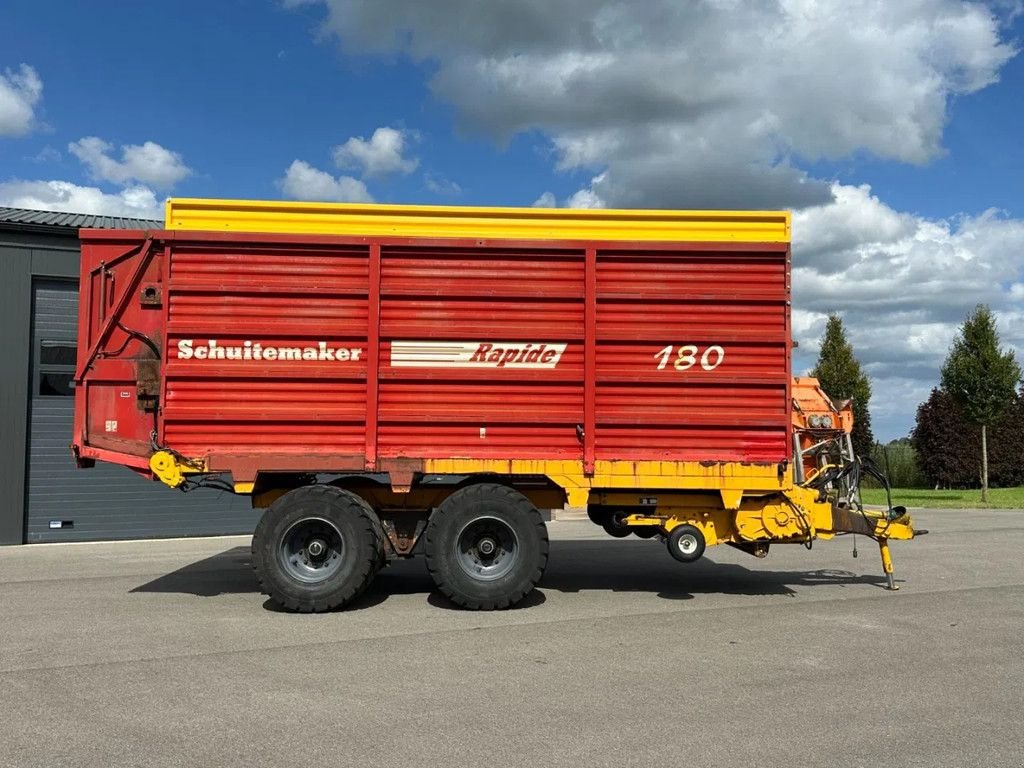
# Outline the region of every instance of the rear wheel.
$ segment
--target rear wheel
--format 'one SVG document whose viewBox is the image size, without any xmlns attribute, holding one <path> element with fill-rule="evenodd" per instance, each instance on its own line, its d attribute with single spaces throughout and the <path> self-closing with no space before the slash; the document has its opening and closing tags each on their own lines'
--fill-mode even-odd
<svg viewBox="0 0 1024 768">
<path fill-rule="evenodd" d="M 511 607 L 532 591 L 543 575 L 548 555 L 547 531 L 539 511 L 518 491 L 496 484 L 479 484 L 460 489 L 444 500 L 431 517 L 425 532 L 425 550 L 428 569 L 440 591 L 457 605 L 474 610 L 491 610 Z"/>
<path fill-rule="evenodd" d="M 321 612 L 345 606 L 361 594 L 376 574 L 384 560 L 382 530 L 375 513 L 361 498 L 350 492 L 331 486 L 307 486 L 292 490 L 278 498 L 265 512 L 255 531 L 252 544 L 252 562 L 262 589 L 275 602 L 287 610 L 306 612 Z"/>
</svg>

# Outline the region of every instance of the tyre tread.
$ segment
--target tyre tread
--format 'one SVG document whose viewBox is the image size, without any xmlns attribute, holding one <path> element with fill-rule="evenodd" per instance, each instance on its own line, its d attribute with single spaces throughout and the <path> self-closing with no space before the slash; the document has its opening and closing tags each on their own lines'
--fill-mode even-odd
<svg viewBox="0 0 1024 768">
<path fill-rule="evenodd" d="M 285 610 L 301 613 L 317 613 L 335 610 L 351 603 L 365 591 L 383 565 L 384 559 L 380 556 L 383 549 L 383 529 L 375 512 L 363 499 L 351 492 L 328 485 L 313 485 L 294 489 L 288 493 L 300 492 L 305 496 L 315 498 L 320 497 L 327 503 L 342 499 L 346 504 L 346 511 L 353 512 L 364 525 L 363 531 L 372 534 L 376 545 L 357 566 L 357 578 L 344 590 L 326 597 L 308 596 L 300 597 L 277 589 L 263 565 L 263 552 L 257 551 L 266 546 L 267 529 L 273 525 L 272 505 L 261 517 L 256 527 L 251 544 L 251 562 L 260 590 Z"/>
<path fill-rule="evenodd" d="M 519 509 L 539 531 L 540 557 L 527 585 L 510 594 L 484 599 L 466 597 L 453 587 L 444 577 L 436 559 L 438 526 L 428 524 L 424 536 L 428 572 L 442 594 L 456 605 L 471 610 L 503 610 L 515 605 L 534 589 L 541 579 L 545 570 L 549 553 L 549 543 L 546 526 L 540 513 L 527 498 L 513 488 L 495 483 L 479 483 L 460 489 L 444 500 L 434 515 L 446 515 L 455 503 L 471 503 L 488 499 L 496 495 L 502 495 Z"/>
</svg>

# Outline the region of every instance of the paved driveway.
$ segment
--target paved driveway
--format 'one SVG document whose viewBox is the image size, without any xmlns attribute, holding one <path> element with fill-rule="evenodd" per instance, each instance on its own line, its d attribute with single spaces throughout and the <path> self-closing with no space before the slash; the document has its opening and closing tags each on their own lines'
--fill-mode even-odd
<svg viewBox="0 0 1024 768">
<path fill-rule="evenodd" d="M 876 547 L 861 538 L 859 559 L 852 559 L 850 537 L 804 549 L 780 546 L 762 561 L 722 546 L 695 566 L 678 565 L 656 541 L 612 540 L 587 522 L 554 522 L 551 563 L 541 589 L 519 610 L 484 614 L 458 611 L 433 593 L 421 559 L 388 568 L 354 610 L 302 617 L 274 611 L 254 589 L 245 538 L 25 547 L 0 549 L 0 765 L 9 766 L 553 766 L 1014 766 L 1024 766 L 1024 512 L 920 512 L 916 518 L 933 533 L 915 542 L 893 544 L 900 593 L 884 592 Z"/>
</svg>

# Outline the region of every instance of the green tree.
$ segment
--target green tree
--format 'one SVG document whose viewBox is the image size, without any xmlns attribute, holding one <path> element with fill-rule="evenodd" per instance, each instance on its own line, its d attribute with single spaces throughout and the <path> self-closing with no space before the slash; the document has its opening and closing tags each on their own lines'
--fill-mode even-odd
<svg viewBox="0 0 1024 768">
<path fill-rule="evenodd" d="M 915 426 L 910 436 L 917 452 L 920 467 L 932 487 L 954 488 L 976 487 L 980 480 L 978 457 L 980 450 L 980 436 L 953 397 L 944 389 L 937 387 L 931 391 L 928 400 L 918 406 Z"/>
<path fill-rule="evenodd" d="M 952 396 L 943 388 L 934 388 L 927 401 L 918 406 L 915 426 L 911 434 L 911 442 L 917 454 L 918 463 L 928 485 L 938 488 L 978 488 L 981 483 L 981 434 Z M 988 429 L 988 450 L 989 482 L 992 487 L 1012 487 L 1024 484 L 1024 389 L 1020 389 L 1007 409 Z"/>
<path fill-rule="evenodd" d="M 956 401 L 970 420 L 981 427 L 981 463 L 982 501 L 987 501 L 988 466 L 987 428 L 997 421 L 1012 402 L 1022 374 L 1012 351 L 1003 352 L 999 346 L 999 339 L 994 316 L 986 305 L 978 305 L 973 314 L 967 318 L 955 339 L 941 371 L 942 385 Z"/>
<path fill-rule="evenodd" d="M 872 431 L 868 406 L 871 395 L 870 383 L 854 355 L 852 345 L 847 341 L 841 318 L 833 313 L 828 319 L 825 333 L 816 367 L 809 374 L 818 379 L 824 391 L 836 401 L 852 399 L 854 415 L 852 438 L 855 453 L 859 456 L 869 456 L 875 441 Z"/>
<path fill-rule="evenodd" d="M 876 443 L 872 451 L 871 458 L 884 472 L 893 488 L 920 488 L 927 487 L 928 482 L 920 467 L 919 458 L 912 442 L 909 438 L 897 438 L 886 444 Z"/>
<path fill-rule="evenodd" d="M 990 429 L 989 470 L 991 483 L 998 487 L 1014 487 L 1024 484 L 1024 389 L 1019 389 L 1009 407 Z"/>
</svg>

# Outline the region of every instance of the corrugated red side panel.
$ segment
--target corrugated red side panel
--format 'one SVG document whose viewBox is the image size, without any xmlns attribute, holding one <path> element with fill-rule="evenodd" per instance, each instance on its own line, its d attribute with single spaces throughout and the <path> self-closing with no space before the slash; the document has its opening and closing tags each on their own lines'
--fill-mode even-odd
<svg viewBox="0 0 1024 768">
<path fill-rule="evenodd" d="M 583 258 L 578 250 L 533 248 L 391 247 L 382 249 L 381 306 L 381 367 L 378 451 L 382 457 L 577 458 L 581 449 L 575 426 L 583 422 L 583 279 Z M 542 368 L 489 367 L 452 361 L 452 344 L 460 342 L 478 350 L 481 344 L 506 351 L 512 344 L 567 344 L 557 366 Z M 396 343 L 410 351 L 404 357 L 396 352 Z"/>
<path fill-rule="evenodd" d="M 748 461 L 778 461 L 787 454 L 789 373 L 787 251 L 778 250 L 735 250 L 719 249 L 600 250 L 597 259 L 597 459 L 659 459 L 664 457 Z"/>
<path fill-rule="evenodd" d="M 188 456 L 259 450 L 271 452 L 314 451 L 352 455 L 363 453 L 366 410 L 366 333 L 368 318 L 368 246 L 271 245 L 185 242 L 171 245 L 168 271 L 164 426 L 163 442 Z M 228 349 L 258 344 L 264 349 L 315 349 L 324 340 L 336 348 L 363 350 L 358 359 L 307 360 L 183 359 L 179 342 L 191 339 L 194 350 L 211 340 Z"/>
<path fill-rule="evenodd" d="M 779 461 L 787 456 L 789 391 L 788 252 L 786 245 L 540 243 L 346 238 L 156 232 L 151 254 L 130 253 L 144 235 L 85 232 L 83 238 L 81 365 L 89 365 L 76 402 L 76 444 L 146 457 L 149 431 L 157 424 L 159 442 L 189 456 L 285 455 L 316 457 L 316 467 L 330 466 L 331 457 L 346 457 L 345 466 L 376 467 L 378 459 L 464 458 Z M 159 419 L 137 407 L 135 390 L 139 361 L 149 355 L 130 330 L 152 337 L 162 350 Z M 88 356 L 119 302 L 124 308 L 95 357 Z M 138 299 L 146 285 L 159 288 L 159 304 Z"/>
</svg>

